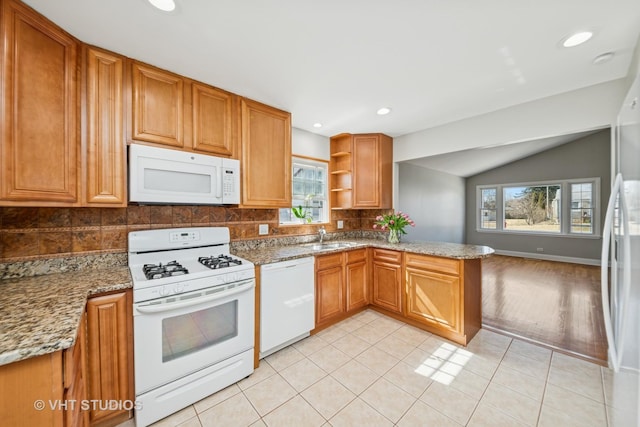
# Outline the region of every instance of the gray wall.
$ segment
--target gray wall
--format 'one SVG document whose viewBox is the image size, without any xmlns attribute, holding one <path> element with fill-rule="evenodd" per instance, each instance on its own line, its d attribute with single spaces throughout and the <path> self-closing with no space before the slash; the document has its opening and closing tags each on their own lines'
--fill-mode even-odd
<svg viewBox="0 0 640 427">
<path fill-rule="evenodd" d="M 407 213 L 415 222 L 417 226 L 405 228 L 407 235 L 401 238 L 405 241 L 421 240 L 460 243 L 464 243 L 465 203 L 465 179 L 456 176 L 405 163 L 400 163 L 398 173 L 398 201 L 396 209 Z"/>
<path fill-rule="evenodd" d="M 486 245 L 498 250 L 530 253 L 538 255 L 537 248 L 545 248 L 542 255 L 599 260 L 602 242 L 601 238 L 591 238 L 531 236 L 522 234 L 512 235 L 502 233 L 476 232 L 476 185 L 485 185 L 583 178 L 600 177 L 600 229 L 604 221 L 605 212 L 610 192 L 610 129 L 605 129 L 592 135 L 480 174 L 468 178 L 466 182 L 466 201 L 468 208 L 466 212 L 466 243 Z"/>
</svg>

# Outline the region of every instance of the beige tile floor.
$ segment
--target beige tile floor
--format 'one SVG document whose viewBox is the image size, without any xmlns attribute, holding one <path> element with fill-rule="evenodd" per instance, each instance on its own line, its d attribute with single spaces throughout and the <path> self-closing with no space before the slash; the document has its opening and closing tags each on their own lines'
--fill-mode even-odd
<svg viewBox="0 0 640 427">
<path fill-rule="evenodd" d="M 153 426 L 223 426 L 227 427 L 244 426 L 457 426 L 623 426 L 623 403 L 613 398 L 613 374 L 609 369 L 518 340 L 483 330 L 464 348 L 375 312 L 367 310 L 282 350 L 262 360 L 259 367 L 251 376 L 212 395 L 158 422 Z M 131 419 L 120 427 L 133 426 Z M 638 380 L 632 377 L 622 379 L 629 382 Z"/>
</svg>

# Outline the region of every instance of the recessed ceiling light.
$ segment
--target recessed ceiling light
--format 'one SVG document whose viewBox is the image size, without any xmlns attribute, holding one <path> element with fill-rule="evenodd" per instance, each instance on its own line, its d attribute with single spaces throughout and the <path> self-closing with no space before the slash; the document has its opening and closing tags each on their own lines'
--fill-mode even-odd
<svg viewBox="0 0 640 427">
<path fill-rule="evenodd" d="M 174 10 L 176 6 L 174 0 L 148 0 L 151 5 L 152 5 L 158 9 L 166 12 L 170 12 Z"/>
<path fill-rule="evenodd" d="M 615 53 L 613 52 L 606 52 L 595 57 L 593 61 L 593 64 L 601 64 L 605 63 L 609 61 L 614 57 Z"/>
<path fill-rule="evenodd" d="M 562 45 L 565 47 L 573 47 L 581 44 L 589 40 L 594 34 L 590 31 L 581 31 L 583 32 L 578 32 L 571 35 L 564 39 L 563 38 Z"/>
<path fill-rule="evenodd" d="M 313 126 L 315 128 L 321 128 L 322 126 L 322 124 L 320 123 L 314 123 Z"/>
<path fill-rule="evenodd" d="M 378 115 L 386 115 L 390 113 L 391 111 L 391 109 L 387 107 L 383 107 L 377 110 L 377 112 Z"/>
</svg>

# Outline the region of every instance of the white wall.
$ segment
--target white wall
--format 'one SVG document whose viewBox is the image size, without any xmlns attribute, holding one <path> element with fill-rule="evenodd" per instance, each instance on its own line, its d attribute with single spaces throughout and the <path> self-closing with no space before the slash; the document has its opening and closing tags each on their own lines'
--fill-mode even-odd
<svg viewBox="0 0 640 427">
<path fill-rule="evenodd" d="M 328 161 L 330 158 L 330 147 L 329 138 L 296 128 L 292 128 L 292 154 L 295 155 L 311 157 Z"/>
<path fill-rule="evenodd" d="M 398 178 L 399 186 L 396 208 L 410 215 L 417 225 L 413 228 L 409 227 L 405 228 L 408 234 L 403 239 L 407 241 L 434 241 L 458 243 L 464 243 L 465 233 L 465 179 L 452 175 L 401 162 L 398 166 Z"/>
<path fill-rule="evenodd" d="M 394 138 L 394 161 L 401 161 L 472 148 L 519 142 L 607 127 L 613 122 L 626 91 L 627 84 L 625 78 L 518 105 L 504 109 Z"/>
</svg>

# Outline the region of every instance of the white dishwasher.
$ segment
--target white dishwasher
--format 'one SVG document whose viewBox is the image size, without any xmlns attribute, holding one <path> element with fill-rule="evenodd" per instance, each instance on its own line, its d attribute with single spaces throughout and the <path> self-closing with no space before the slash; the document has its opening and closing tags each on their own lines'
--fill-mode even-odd
<svg viewBox="0 0 640 427">
<path fill-rule="evenodd" d="M 306 337 L 315 325 L 315 311 L 314 260 L 313 256 L 292 260 L 262 265 L 260 275 L 260 359 L 292 343 Z"/>
</svg>

